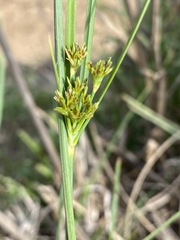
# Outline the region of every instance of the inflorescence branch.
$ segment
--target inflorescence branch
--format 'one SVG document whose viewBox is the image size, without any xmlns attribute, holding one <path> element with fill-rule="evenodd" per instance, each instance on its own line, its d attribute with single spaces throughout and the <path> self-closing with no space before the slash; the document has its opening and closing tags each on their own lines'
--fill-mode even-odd
<svg viewBox="0 0 180 240">
<path fill-rule="evenodd" d="M 67 86 L 64 92 L 57 91 L 56 89 L 54 99 L 58 102 L 58 106 L 54 109 L 56 111 L 64 116 L 67 132 L 69 144 L 75 147 L 78 141 L 80 136 L 81 130 L 85 121 L 91 119 L 98 107 L 99 103 L 97 102 L 93 103 L 93 99 L 95 94 L 99 88 L 101 84 L 104 77 L 112 71 L 112 62 L 110 57 L 108 61 L 102 60 L 98 61 L 95 65 L 91 64 L 93 63 L 88 61 L 86 65 L 92 76 L 93 82 L 93 86 L 92 91 L 89 95 L 88 90 L 88 80 L 86 79 L 81 82 L 79 76 L 76 76 L 78 70 L 87 54 L 87 49 L 85 44 L 80 48 L 78 44 L 73 44 L 72 48 L 65 48 L 66 55 L 66 59 L 70 62 L 70 78 L 66 77 Z"/>
</svg>

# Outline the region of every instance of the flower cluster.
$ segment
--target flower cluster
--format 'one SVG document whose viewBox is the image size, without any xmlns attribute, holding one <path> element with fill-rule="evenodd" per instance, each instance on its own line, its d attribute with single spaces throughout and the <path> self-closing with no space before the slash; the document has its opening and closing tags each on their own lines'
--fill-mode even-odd
<svg viewBox="0 0 180 240">
<path fill-rule="evenodd" d="M 75 121 L 80 121 L 92 118 L 94 113 L 97 108 L 97 104 L 93 104 L 91 99 L 91 95 L 87 93 L 88 88 L 87 87 L 87 81 L 81 82 L 78 76 L 72 84 L 68 78 L 67 77 L 68 85 L 67 89 L 65 92 L 65 97 L 57 90 L 56 90 L 54 99 L 59 103 L 60 107 L 56 107 L 55 110 L 56 111 L 67 117 L 71 120 L 72 124 Z"/>
<path fill-rule="evenodd" d="M 112 71 L 112 62 L 110 57 L 108 61 L 102 60 L 99 61 L 93 66 L 92 62 L 87 62 L 87 67 L 90 72 L 91 72 L 93 79 L 93 93 L 95 94 L 99 88 L 104 77 Z"/>
<path fill-rule="evenodd" d="M 65 48 L 66 56 L 67 54 L 67 59 L 70 63 L 71 67 L 70 70 L 71 68 L 71 74 L 70 72 L 71 77 L 74 77 L 78 69 L 82 63 L 83 59 L 86 57 L 87 53 L 87 49 L 85 45 L 85 44 L 80 48 L 78 44 L 74 43 L 72 47 L 70 48 Z"/>
<path fill-rule="evenodd" d="M 103 79 L 106 75 L 112 71 L 112 62 L 110 58 L 108 61 L 100 60 L 94 65 L 90 62 L 87 63 L 87 67 L 92 76 L 93 80 L 93 88 L 92 93 L 88 93 L 88 81 L 86 80 L 81 81 L 79 76 L 76 77 L 77 70 L 81 65 L 83 60 L 87 54 L 87 50 L 85 44 L 80 48 L 78 44 L 73 44 L 72 48 L 66 48 L 65 50 L 67 59 L 70 63 L 70 78 L 66 77 L 67 83 L 64 92 L 57 91 L 56 89 L 54 99 L 58 102 L 58 106 L 54 109 L 56 111 L 64 116 L 68 137 L 70 142 L 74 145 L 77 143 L 79 137 L 84 124 L 85 124 L 86 120 L 93 118 L 94 113 L 98 107 L 99 103 L 93 103 L 93 98 L 99 87 Z"/>
</svg>

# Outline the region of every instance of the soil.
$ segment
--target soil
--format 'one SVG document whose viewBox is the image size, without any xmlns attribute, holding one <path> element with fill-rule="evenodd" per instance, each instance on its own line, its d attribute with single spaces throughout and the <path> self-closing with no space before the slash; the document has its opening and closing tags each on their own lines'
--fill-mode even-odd
<svg viewBox="0 0 180 240">
<path fill-rule="evenodd" d="M 16 59 L 21 63 L 26 65 L 35 66 L 42 65 L 50 58 L 50 54 L 48 40 L 49 35 L 53 39 L 53 0 L 35 0 L 31 1 L 27 0 L 12 0 L 10 1 L 0 0 L 0 18 L 6 35 Z M 113 10 L 117 10 L 119 6 L 118 1 L 97 1 L 98 8 L 96 13 L 95 32 L 93 47 L 93 59 L 99 58 L 106 53 L 106 56 L 112 56 L 116 48 L 116 41 L 114 41 L 114 34 L 108 27 L 103 17 L 102 13 L 105 12 L 110 22 L 119 27 L 118 18 Z M 83 41 L 83 35 L 87 1 L 77 0 L 77 42 L 82 43 Z"/>
</svg>

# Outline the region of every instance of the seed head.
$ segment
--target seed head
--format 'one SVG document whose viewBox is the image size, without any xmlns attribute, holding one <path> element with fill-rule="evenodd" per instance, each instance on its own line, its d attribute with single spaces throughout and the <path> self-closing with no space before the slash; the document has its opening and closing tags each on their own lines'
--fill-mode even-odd
<svg viewBox="0 0 180 240">
<path fill-rule="evenodd" d="M 71 77 L 75 76 L 76 73 L 79 67 L 82 63 L 83 59 L 86 57 L 87 53 L 87 49 L 84 43 L 81 49 L 78 44 L 74 43 L 72 47 L 70 48 L 65 48 L 66 56 L 67 54 L 67 59 L 70 63 L 71 75 Z"/>
<path fill-rule="evenodd" d="M 67 79 L 68 85 L 67 89 L 64 94 L 64 96 L 57 90 L 56 89 L 54 99 L 58 102 L 59 106 L 54 109 L 56 111 L 61 114 L 65 116 L 65 118 L 67 121 L 68 125 L 67 129 L 69 138 L 71 139 L 79 133 L 79 129 L 80 129 L 85 120 L 90 119 L 93 117 L 94 113 L 98 107 L 98 103 L 92 103 L 92 99 L 90 94 L 87 93 L 88 89 L 87 85 L 87 81 L 85 81 L 81 82 L 79 77 L 77 77 L 72 84 L 68 78 Z"/>
<path fill-rule="evenodd" d="M 111 72 L 113 68 L 112 67 L 112 62 L 110 57 L 108 60 L 109 61 L 101 60 L 99 61 L 93 66 L 92 62 L 87 62 L 87 67 L 90 72 L 91 72 L 93 79 L 93 92 L 95 93 L 98 89 L 99 88 L 102 81 L 105 76 Z"/>
</svg>

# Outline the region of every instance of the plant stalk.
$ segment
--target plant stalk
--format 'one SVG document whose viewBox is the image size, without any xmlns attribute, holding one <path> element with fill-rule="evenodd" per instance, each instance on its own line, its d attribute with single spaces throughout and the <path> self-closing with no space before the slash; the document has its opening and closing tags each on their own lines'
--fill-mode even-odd
<svg viewBox="0 0 180 240">
<path fill-rule="evenodd" d="M 109 87 L 113 80 L 124 59 L 131 44 L 134 39 L 142 21 L 145 14 L 151 1 L 152 0 L 146 0 L 140 15 L 134 28 L 134 29 L 131 34 L 123 50 L 121 55 L 120 56 L 118 61 L 117 64 L 112 72 L 112 73 L 105 86 L 99 98 L 98 102 L 99 104 L 102 100 Z"/>
<path fill-rule="evenodd" d="M 60 154 L 62 171 L 62 175 L 63 193 L 65 209 L 66 217 L 66 221 L 68 240 L 76 240 L 75 226 L 74 219 L 73 205 L 72 192 L 72 184 L 73 168 L 72 164 L 72 160 L 69 155 L 67 132 L 65 124 L 64 117 L 60 116 L 58 118 L 59 134 Z M 63 20 L 62 16 L 63 11 L 62 6 L 62 0 L 54 0 L 54 16 L 55 38 L 55 56 L 57 72 L 58 78 L 56 77 L 58 88 L 62 94 L 64 90 L 65 80 L 65 64 L 64 49 Z M 70 38 L 74 36 L 74 33 L 71 33 L 72 35 L 66 35 L 68 43 L 70 45 Z M 68 1 L 67 5 L 71 7 L 75 4 L 71 5 L 70 3 L 75 3 L 75 1 Z M 60 233 L 57 231 L 56 240 L 60 240 Z M 69 23 L 73 23 L 73 19 L 70 15 L 72 13 L 68 13 L 71 18 L 72 19 Z M 60 190 L 59 200 L 61 198 L 62 194 Z M 71 25 L 68 32 L 70 33 L 70 29 L 73 30 Z M 61 217 L 59 214 L 59 223 Z M 61 206 L 61 202 L 60 204 L 59 206 Z M 57 225 L 60 226 L 60 224 Z"/>
</svg>

